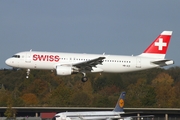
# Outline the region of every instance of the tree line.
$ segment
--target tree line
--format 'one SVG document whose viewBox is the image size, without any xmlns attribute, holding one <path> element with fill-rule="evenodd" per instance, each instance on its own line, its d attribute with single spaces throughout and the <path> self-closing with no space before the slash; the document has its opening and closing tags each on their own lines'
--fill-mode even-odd
<svg viewBox="0 0 180 120">
<path fill-rule="evenodd" d="M 21 69 L 16 71 L 14 70 L 0 70 L 0 107 L 13 106 L 13 107 L 34 106 L 50 106 L 59 107 L 63 106 L 70 107 L 77 107 L 81 106 L 86 107 L 114 107 L 116 103 L 119 96 L 120 92 L 126 91 L 125 107 L 147 107 L 170 108 L 175 108 L 180 107 L 180 67 L 175 66 L 167 69 L 158 68 L 136 72 L 126 73 L 100 73 L 87 74 L 89 79 L 86 83 L 81 82 L 82 75 L 80 74 L 68 76 L 56 76 L 54 72 L 47 71 L 41 70 L 31 70 L 31 73 L 28 79 L 26 79 L 26 70 Z"/>
</svg>

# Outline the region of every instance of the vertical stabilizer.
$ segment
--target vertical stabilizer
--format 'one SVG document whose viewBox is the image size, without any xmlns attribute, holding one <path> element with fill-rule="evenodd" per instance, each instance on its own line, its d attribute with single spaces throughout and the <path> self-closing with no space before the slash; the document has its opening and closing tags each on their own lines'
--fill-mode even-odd
<svg viewBox="0 0 180 120">
<path fill-rule="evenodd" d="M 143 53 L 138 56 L 153 58 L 159 58 L 164 59 L 169 45 L 172 33 L 172 31 L 163 31 L 149 46 Z"/>
<path fill-rule="evenodd" d="M 123 91 L 120 95 L 120 96 L 115 107 L 113 111 L 118 112 L 124 112 L 123 109 L 124 105 L 124 101 L 126 93 L 124 92 Z"/>
</svg>

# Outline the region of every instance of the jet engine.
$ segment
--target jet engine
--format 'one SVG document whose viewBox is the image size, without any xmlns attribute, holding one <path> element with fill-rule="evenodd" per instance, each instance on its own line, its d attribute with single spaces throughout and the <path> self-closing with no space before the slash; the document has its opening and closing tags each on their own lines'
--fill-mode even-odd
<svg viewBox="0 0 180 120">
<path fill-rule="evenodd" d="M 64 115 L 60 116 L 56 116 L 51 119 L 54 120 L 71 120 L 71 118 L 69 117 L 67 117 Z"/>
<path fill-rule="evenodd" d="M 59 75 L 71 75 L 73 72 L 72 67 L 70 66 L 56 66 L 56 74 Z"/>
</svg>

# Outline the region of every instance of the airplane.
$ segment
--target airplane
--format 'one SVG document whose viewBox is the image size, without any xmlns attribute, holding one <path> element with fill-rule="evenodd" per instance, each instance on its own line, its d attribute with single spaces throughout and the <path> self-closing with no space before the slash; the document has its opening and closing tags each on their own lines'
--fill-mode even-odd
<svg viewBox="0 0 180 120">
<path fill-rule="evenodd" d="M 82 82 L 86 82 L 88 79 L 86 75 L 87 72 L 96 72 L 103 73 L 101 72 L 116 73 L 130 72 L 149 69 L 166 66 L 174 64 L 174 60 L 165 59 L 165 57 L 170 41 L 172 35 L 172 31 L 163 31 L 144 51 L 144 52 L 139 55 L 133 56 L 114 55 L 98 54 L 69 53 L 55 52 L 48 52 L 34 51 L 30 50 L 30 51 L 21 52 L 17 53 L 10 58 L 9 58 L 4 62 L 9 66 L 10 66 L 14 68 L 20 68 L 27 69 L 27 75 L 26 77 L 27 79 L 30 73 L 30 69 L 38 69 L 51 70 L 55 70 L 57 75 L 69 75 L 73 74 L 82 73 L 83 77 L 81 78 Z"/>
<path fill-rule="evenodd" d="M 120 96 L 115 107 L 113 111 L 95 111 L 73 112 L 64 112 L 58 113 L 54 116 L 52 120 L 102 120 L 107 119 L 105 120 L 115 119 L 119 119 L 121 118 L 120 114 L 124 114 L 123 108 L 124 106 L 124 101 L 126 93 L 125 92 L 121 92 Z M 131 120 L 131 117 L 126 117 L 128 118 L 123 118 L 123 120 Z"/>
<path fill-rule="evenodd" d="M 154 115 L 150 115 L 136 116 L 130 116 L 128 115 L 133 113 L 126 113 L 124 112 L 124 108 L 126 92 L 124 90 L 120 95 L 116 104 L 115 108 L 111 111 L 89 111 L 73 112 L 66 112 L 68 111 L 64 112 L 58 113 L 51 119 L 54 120 L 111 120 L 115 119 L 122 120 L 131 120 L 139 118 L 154 118 Z"/>
</svg>

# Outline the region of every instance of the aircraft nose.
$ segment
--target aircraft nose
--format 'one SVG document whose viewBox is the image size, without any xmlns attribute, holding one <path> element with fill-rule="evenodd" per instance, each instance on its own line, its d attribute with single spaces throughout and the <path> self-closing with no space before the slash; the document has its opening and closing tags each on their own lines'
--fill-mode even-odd
<svg viewBox="0 0 180 120">
<path fill-rule="evenodd" d="M 11 61 L 12 60 L 8 59 L 5 61 L 6 65 L 10 66 L 11 65 Z"/>
</svg>

